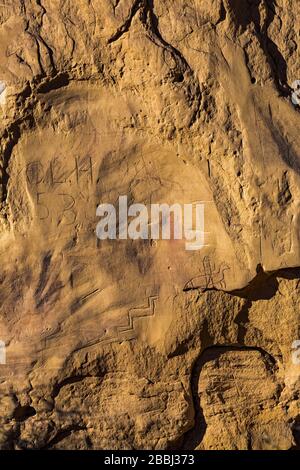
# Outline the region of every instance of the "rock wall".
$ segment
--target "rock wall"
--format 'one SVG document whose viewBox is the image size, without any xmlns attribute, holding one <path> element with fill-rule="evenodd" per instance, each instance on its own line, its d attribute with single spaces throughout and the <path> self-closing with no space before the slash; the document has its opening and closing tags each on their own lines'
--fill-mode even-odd
<svg viewBox="0 0 300 470">
<path fill-rule="evenodd" d="M 0 7 L 0 126 L 1 136 L 0 181 L 0 254 L 0 338 L 3 350 L 0 368 L 0 449 L 291 449 L 300 445 L 299 366 L 295 353 L 300 335 L 300 272 L 299 227 L 300 161 L 299 104 L 295 81 L 300 79 L 299 54 L 300 3 L 288 0 L 131 0 L 2 0 Z M 186 251 L 182 240 L 99 240 L 96 236 L 96 209 L 99 203 L 115 203 L 120 195 L 126 195 L 131 203 L 205 203 L 205 246 L 199 251 Z"/>
</svg>

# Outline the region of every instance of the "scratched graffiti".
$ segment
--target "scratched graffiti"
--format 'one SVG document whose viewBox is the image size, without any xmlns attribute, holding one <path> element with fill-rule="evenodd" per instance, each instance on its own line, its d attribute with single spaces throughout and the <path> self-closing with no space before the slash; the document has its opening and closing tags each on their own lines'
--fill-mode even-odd
<svg viewBox="0 0 300 470">
<path fill-rule="evenodd" d="M 74 178 L 74 182 L 78 184 L 81 182 L 83 175 L 87 175 L 87 178 L 92 184 L 93 180 L 93 165 L 91 156 L 87 156 L 83 158 L 74 157 L 74 165 L 71 171 L 66 169 L 62 161 L 56 157 L 52 159 L 46 167 L 38 160 L 28 163 L 26 167 L 26 173 L 27 181 L 30 185 L 37 186 L 42 183 L 48 184 L 51 187 L 69 182 L 72 182 L 71 178 Z"/>
<path fill-rule="evenodd" d="M 39 220 L 56 219 L 57 223 L 67 226 L 74 225 L 78 218 L 78 209 L 77 205 L 81 203 L 86 207 L 89 200 L 89 186 L 94 180 L 92 159 L 89 155 L 82 158 L 74 157 L 72 169 L 67 168 L 63 161 L 57 157 L 51 159 L 47 165 L 38 160 L 33 161 L 27 164 L 25 171 L 27 184 L 32 194 L 36 207 L 36 213 Z M 89 220 L 86 211 L 83 215 L 84 220 Z"/>
</svg>

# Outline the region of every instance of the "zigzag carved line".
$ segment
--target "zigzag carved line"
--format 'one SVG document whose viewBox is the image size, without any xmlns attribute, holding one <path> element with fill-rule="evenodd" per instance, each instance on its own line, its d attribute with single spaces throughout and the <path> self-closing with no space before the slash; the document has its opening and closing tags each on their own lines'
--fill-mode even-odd
<svg viewBox="0 0 300 470">
<path fill-rule="evenodd" d="M 139 307 L 130 309 L 128 312 L 128 325 L 124 326 L 121 326 L 117 328 L 117 332 L 120 334 L 132 331 L 134 331 L 134 320 L 138 318 L 143 318 L 151 316 L 153 316 L 155 312 L 155 303 L 158 299 L 158 296 L 150 296 L 148 299 L 148 305 L 144 307 Z"/>
</svg>

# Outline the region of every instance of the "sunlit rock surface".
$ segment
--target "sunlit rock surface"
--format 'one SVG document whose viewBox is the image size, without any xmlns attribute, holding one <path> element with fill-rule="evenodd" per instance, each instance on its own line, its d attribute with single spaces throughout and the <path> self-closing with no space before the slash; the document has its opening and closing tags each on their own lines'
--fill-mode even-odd
<svg viewBox="0 0 300 470">
<path fill-rule="evenodd" d="M 295 82 L 300 79 L 299 54 L 300 3 L 290 0 L 121 0 L 38 0 L 14 1 L 2 0 L 0 7 L 0 114 L 1 118 L 0 211 L 0 345 L 0 449 L 290 449 L 299 446 L 299 367 L 292 344 L 300 338 L 300 256 L 299 243 L 300 145 L 298 91 Z M 199 251 L 187 251 L 183 240 L 98 240 L 96 236 L 96 207 L 101 203 L 115 204 L 120 195 L 127 195 L 131 203 L 205 203 L 205 246 Z"/>
</svg>

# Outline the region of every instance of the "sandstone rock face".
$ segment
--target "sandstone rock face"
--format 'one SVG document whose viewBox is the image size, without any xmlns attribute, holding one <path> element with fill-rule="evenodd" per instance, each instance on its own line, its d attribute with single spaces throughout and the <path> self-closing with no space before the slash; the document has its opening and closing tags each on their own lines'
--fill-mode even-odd
<svg viewBox="0 0 300 470">
<path fill-rule="evenodd" d="M 2 1 L 0 8 L 0 116 L 1 146 L 0 169 L 0 243 L 1 257 L 0 290 L 0 449 L 292 449 L 300 445 L 299 355 L 295 354 L 300 336 L 300 120 L 296 80 L 300 80 L 299 53 L 300 3 L 290 0 L 71 0 Z M 115 204 L 121 194 L 134 204 L 188 204 L 205 201 L 205 245 L 198 251 L 186 251 L 183 240 L 98 240 L 96 208 L 101 203 Z"/>
</svg>

